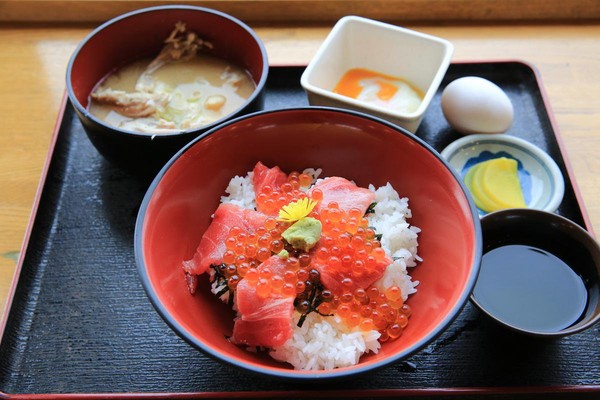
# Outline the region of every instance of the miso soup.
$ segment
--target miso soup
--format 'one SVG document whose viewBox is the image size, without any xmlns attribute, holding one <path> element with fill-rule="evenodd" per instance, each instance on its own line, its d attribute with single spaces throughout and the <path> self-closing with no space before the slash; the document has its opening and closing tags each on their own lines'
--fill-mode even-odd
<svg viewBox="0 0 600 400">
<path fill-rule="evenodd" d="M 113 126 L 130 131 L 154 133 L 162 133 L 188 130 L 212 123 L 235 111 L 249 98 L 255 89 L 255 84 L 247 71 L 222 59 L 205 54 L 199 54 L 191 60 L 167 63 L 150 74 L 144 72 L 152 60 L 141 60 L 125 66 L 111 74 L 98 85 L 91 96 L 88 108 L 91 114 Z"/>
</svg>

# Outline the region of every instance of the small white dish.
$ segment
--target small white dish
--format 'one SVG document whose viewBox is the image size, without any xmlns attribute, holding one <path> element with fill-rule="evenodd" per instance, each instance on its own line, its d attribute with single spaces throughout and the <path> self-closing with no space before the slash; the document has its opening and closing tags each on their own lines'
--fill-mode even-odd
<svg viewBox="0 0 600 400">
<path fill-rule="evenodd" d="M 504 134 L 477 134 L 464 137 L 453 142 L 444 149 L 441 154 L 460 175 L 463 179 L 470 168 L 477 163 L 502 156 L 518 160 L 518 171 L 525 200 L 528 208 L 551 212 L 555 212 L 561 204 L 564 194 L 564 179 L 556 162 L 545 152 L 526 140 Z M 478 210 L 481 217 L 487 213 L 482 210 Z"/>
<path fill-rule="evenodd" d="M 350 109 L 381 117 L 414 133 L 417 129 L 449 66 L 454 46 L 446 40 L 411 30 L 369 19 L 348 15 L 337 22 L 305 70 L 301 78 L 301 84 L 307 93 L 309 104 Z M 411 112 L 404 113 L 332 92 L 344 73 L 353 68 L 362 68 L 386 75 L 401 78 L 418 88 L 423 94 L 423 98 L 417 109 Z"/>
</svg>

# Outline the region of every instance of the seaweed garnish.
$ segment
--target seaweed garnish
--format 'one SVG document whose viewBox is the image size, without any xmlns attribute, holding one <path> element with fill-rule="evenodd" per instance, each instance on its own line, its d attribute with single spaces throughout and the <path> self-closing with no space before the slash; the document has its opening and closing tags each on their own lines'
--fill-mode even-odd
<svg viewBox="0 0 600 400">
<path fill-rule="evenodd" d="M 304 299 L 302 298 L 306 291 L 302 293 L 302 294 L 295 298 L 294 302 L 294 306 L 302 313 L 297 324 L 298 327 L 302 327 L 303 324 L 308 314 L 312 312 L 318 312 L 318 307 L 322 301 L 318 295 L 317 297 L 317 292 L 320 286 L 322 291 L 322 285 L 313 285 L 311 283 L 308 298 Z M 308 280 L 307 283 L 310 283 Z"/>
<path fill-rule="evenodd" d="M 210 268 L 214 270 L 214 275 L 211 280 L 211 284 L 213 282 L 217 282 L 218 287 L 219 286 L 227 283 L 227 279 L 224 272 L 226 268 L 227 267 L 225 263 L 220 263 L 222 264 L 212 264 L 211 263 Z"/>
<path fill-rule="evenodd" d="M 381 242 L 381 241 L 383 234 L 379 233 L 380 234 L 375 234 L 374 238 L 378 241 Z M 377 229 L 373 226 L 369 226 L 369 228 L 375 232 L 376 230 Z"/>
<path fill-rule="evenodd" d="M 321 313 L 318 309 L 321 304 L 326 301 L 325 298 L 330 298 L 331 294 L 318 280 L 318 278 L 313 281 L 307 280 L 306 282 L 306 287 L 305 291 L 299 294 L 294 300 L 294 306 L 301 314 L 297 324 L 301 328 L 306 318 L 311 312 L 315 312 L 322 316 L 331 316 L 334 314 L 327 314 Z"/>
<path fill-rule="evenodd" d="M 229 292 L 233 293 L 231 289 L 228 284 L 227 278 L 224 272 L 227 267 L 226 263 L 222 263 L 217 265 L 211 263 L 210 268 L 214 269 L 214 275 L 211 281 L 213 283 L 215 283 L 215 288 L 223 286 L 215 295 L 219 298 Z M 233 303 L 233 297 L 234 296 L 230 295 L 228 301 L 231 306 Z"/>
<path fill-rule="evenodd" d="M 370 204 L 365 212 L 365 215 L 375 213 L 375 211 L 374 209 L 377 204 L 377 202 L 374 202 Z"/>
</svg>

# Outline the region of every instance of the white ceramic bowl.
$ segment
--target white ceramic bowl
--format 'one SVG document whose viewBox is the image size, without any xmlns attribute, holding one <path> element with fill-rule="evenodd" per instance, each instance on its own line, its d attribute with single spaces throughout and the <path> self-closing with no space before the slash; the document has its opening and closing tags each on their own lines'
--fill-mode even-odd
<svg viewBox="0 0 600 400">
<path fill-rule="evenodd" d="M 356 16 L 347 16 L 337 22 L 307 67 L 301 78 L 301 85 L 306 90 L 310 104 L 351 109 L 377 116 L 396 124 L 414 133 L 418 127 L 449 66 L 454 46 L 446 40 L 404 28 Z M 345 72 L 353 68 L 363 68 L 383 74 L 405 79 L 420 90 L 424 95 L 422 102 L 415 111 L 408 113 L 395 111 L 334 93 L 333 89 Z"/>
<path fill-rule="evenodd" d="M 528 208 L 551 212 L 555 212 L 560 205 L 564 195 L 564 179 L 556 162 L 544 151 L 526 140 L 504 134 L 477 134 L 464 137 L 453 142 L 444 149 L 441 154 L 456 170 L 463 178 L 471 167 L 476 163 L 489 159 L 503 156 L 515 159 L 519 162 L 519 174 L 526 203 Z M 481 216 L 485 215 L 485 211 L 479 210 Z"/>
</svg>

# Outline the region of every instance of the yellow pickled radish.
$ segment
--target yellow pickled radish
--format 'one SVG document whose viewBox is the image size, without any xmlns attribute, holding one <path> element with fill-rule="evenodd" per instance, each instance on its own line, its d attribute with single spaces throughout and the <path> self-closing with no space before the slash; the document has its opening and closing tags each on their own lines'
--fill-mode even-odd
<svg viewBox="0 0 600 400">
<path fill-rule="evenodd" d="M 468 175 L 465 180 L 469 189 L 478 208 L 482 209 L 484 211 L 489 212 L 501 209 L 502 207 L 498 204 L 491 198 L 490 199 L 482 189 L 482 185 L 481 181 L 482 175 L 482 169 L 486 167 L 483 163 L 475 166 L 469 171 Z"/>
<path fill-rule="evenodd" d="M 516 160 L 503 157 L 502 157 L 479 163 L 471 168 L 465 177 L 465 182 L 472 195 L 477 206 L 484 211 L 490 212 L 508 208 L 517 208 L 526 206 L 518 175 L 518 165 Z"/>
</svg>

